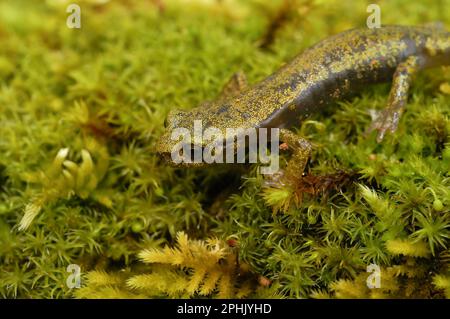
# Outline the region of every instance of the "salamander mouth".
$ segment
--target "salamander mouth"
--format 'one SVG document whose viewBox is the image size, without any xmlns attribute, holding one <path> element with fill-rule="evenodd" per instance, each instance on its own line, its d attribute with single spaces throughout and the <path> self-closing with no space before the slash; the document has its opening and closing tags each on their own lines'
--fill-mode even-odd
<svg viewBox="0 0 450 319">
<path fill-rule="evenodd" d="M 192 143 L 188 146 L 186 145 L 180 150 L 179 155 L 180 157 L 177 162 L 174 158 L 176 155 L 176 150 L 161 150 L 161 147 L 158 151 L 159 156 L 167 163 L 172 166 L 177 167 L 196 167 L 205 166 L 207 163 L 203 161 L 203 156 L 200 162 L 195 162 L 194 159 L 194 151 L 193 153 L 194 148 L 201 149 L 201 154 L 203 154 L 204 148 L 203 146 L 194 146 Z M 183 150 L 190 150 L 190 157 L 191 161 L 186 161 L 188 160 L 183 159 L 184 155 Z M 175 151 L 175 153 L 172 152 Z"/>
<path fill-rule="evenodd" d="M 159 155 L 164 161 L 168 163 L 172 162 L 171 153 L 167 152 L 160 152 Z"/>
</svg>

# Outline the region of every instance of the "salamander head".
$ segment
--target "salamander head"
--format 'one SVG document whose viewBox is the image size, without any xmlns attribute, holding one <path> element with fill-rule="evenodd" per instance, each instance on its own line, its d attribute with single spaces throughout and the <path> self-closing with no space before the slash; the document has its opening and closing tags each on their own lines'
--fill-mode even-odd
<svg viewBox="0 0 450 319">
<path fill-rule="evenodd" d="M 156 149 L 157 152 L 166 162 L 175 164 L 172 159 L 172 153 L 174 152 L 174 148 L 179 139 L 177 136 L 178 132 L 182 133 L 184 129 L 188 129 L 187 122 L 185 124 L 188 113 L 183 111 L 170 111 L 164 123 L 165 131 L 158 141 Z"/>
<path fill-rule="evenodd" d="M 189 111 L 171 111 L 168 116 L 165 122 L 165 126 L 166 130 L 159 140 L 157 147 L 157 152 L 168 162 L 178 166 L 202 166 L 207 163 L 220 162 L 225 161 L 224 155 L 227 151 L 224 146 L 234 145 L 232 152 L 236 153 L 236 143 L 237 137 L 245 133 L 247 129 L 254 129 L 256 125 L 254 119 L 245 111 L 248 101 L 243 102 L 243 99 L 219 99 L 215 101 L 204 103 L 197 107 Z M 178 163 L 176 158 L 178 154 L 183 154 L 191 155 L 192 152 L 197 155 L 193 162 L 185 161 Z M 197 156 L 200 152 L 204 155 L 200 162 Z"/>
<path fill-rule="evenodd" d="M 202 154 L 206 146 L 211 141 L 203 139 L 203 135 L 210 123 L 207 119 L 214 115 L 208 109 L 201 107 L 188 112 L 182 111 L 171 111 L 168 116 L 165 122 L 165 132 L 159 139 L 156 150 L 165 161 L 175 166 L 203 166 L 207 163 L 202 159 L 195 159 L 193 154 Z"/>
</svg>

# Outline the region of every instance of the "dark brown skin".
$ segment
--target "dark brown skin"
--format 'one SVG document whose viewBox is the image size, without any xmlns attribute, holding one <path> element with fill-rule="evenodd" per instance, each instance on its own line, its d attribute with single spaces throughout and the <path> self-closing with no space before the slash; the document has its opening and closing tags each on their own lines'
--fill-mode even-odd
<svg viewBox="0 0 450 319">
<path fill-rule="evenodd" d="M 204 128 L 215 127 L 225 132 L 225 128 L 280 128 L 280 139 L 293 150 L 293 155 L 284 173 L 273 177 L 269 184 L 274 186 L 289 184 L 293 178 L 300 178 L 311 152 L 311 146 L 308 141 L 299 137 L 286 128 L 300 124 L 300 121 L 314 112 L 319 112 L 327 105 L 359 90 L 369 84 L 392 81 L 392 86 L 387 105 L 383 112 L 373 123 L 368 131 L 377 130 L 377 139 L 380 143 L 387 131 L 395 132 L 400 116 L 405 107 L 412 78 L 418 70 L 441 65 L 450 65 L 450 33 L 436 25 L 422 27 L 388 26 L 376 29 L 353 29 L 328 38 L 307 49 L 266 79 L 251 87 L 247 87 L 245 76 L 241 73 L 237 73 L 224 88 L 217 100 L 206 103 L 188 112 L 177 112 L 169 114 L 166 134 L 161 137 L 158 147 L 158 152 L 168 158 L 175 141 L 171 141 L 170 132 L 176 128 L 183 127 L 193 131 L 193 120 L 202 120 Z"/>
</svg>

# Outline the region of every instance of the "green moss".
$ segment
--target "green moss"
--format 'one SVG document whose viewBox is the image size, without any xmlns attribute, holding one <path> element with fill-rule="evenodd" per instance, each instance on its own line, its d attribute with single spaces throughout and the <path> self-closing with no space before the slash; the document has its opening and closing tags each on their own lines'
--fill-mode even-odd
<svg viewBox="0 0 450 319">
<path fill-rule="evenodd" d="M 317 1 L 294 1 L 291 13 L 267 50 L 258 46 L 281 2 L 247 1 L 198 2 L 162 1 L 164 8 L 151 1 L 112 1 L 102 5 L 92 1 L 80 1 L 82 12 L 82 29 L 66 28 L 66 7 L 55 1 L 17 1 L 0 1 L 0 265 L 0 294 L 4 297 L 44 298 L 73 296 L 73 290 L 66 286 L 68 264 L 79 264 L 83 275 L 93 270 L 103 272 L 148 273 L 137 256 L 143 249 L 155 249 L 174 244 L 177 232 L 184 231 L 190 238 L 203 239 L 215 237 L 231 239 L 240 258 L 260 280 L 254 296 L 319 297 L 368 296 L 363 286 L 367 265 L 377 263 L 391 278 L 381 293 L 371 293 L 375 297 L 448 297 L 450 221 L 450 128 L 449 113 L 450 95 L 443 89 L 450 80 L 449 69 L 440 68 L 421 73 L 413 84 L 411 98 L 396 134 L 388 136 L 381 146 L 363 134 L 370 122 L 369 109 L 382 109 L 386 102 L 389 85 L 372 86 L 350 101 L 338 103 L 329 114 L 318 114 L 298 130 L 314 143 L 313 157 L 308 167 L 309 184 L 298 190 L 283 190 L 271 193 L 264 189 L 255 168 L 174 169 L 163 164 L 154 153 L 155 142 L 162 132 L 164 119 L 170 109 L 188 109 L 216 95 L 230 75 L 242 69 L 253 84 L 278 68 L 282 63 L 318 40 L 351 27 L 365 26 L 367 2 Z M 442 20 L 449 28 L 448 0 L 426 3 L 397 0 L 381 2 L 383 24 L 419 24 Z M 104 296 L 120 296 L 119 291 L 107 288 Z"/>
</svg>

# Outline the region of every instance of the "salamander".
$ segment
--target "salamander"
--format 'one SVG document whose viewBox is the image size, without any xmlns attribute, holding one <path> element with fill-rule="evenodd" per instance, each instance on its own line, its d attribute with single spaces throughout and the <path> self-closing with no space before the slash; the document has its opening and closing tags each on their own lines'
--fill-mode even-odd
<svg viewBox="0 0 450 319">
<path fill-rule="evenodd" d="M 193 131 L 193 120 L 202 120 L 204 128 L 214 127 L 224 132 L 226 128 L 279 128 L 280 140 L 292 150 L 293 154 L 284 171 L 275 182 L 283 185 L 287 184 L 292 176 L 301 176 L 312 151 L 311 143 L 288 129 L 296 125 L 312 113 L 321 111 L 328 105 L 362 89 L 369 84 L 392 81 L 391 87 L 386 108 L 374 119 L 367 132 L 377 131 L 377 141 L 381 142 L 387 132 L 395 132 L 401 115 L 405 108 L 412 79 L 418 71 L 427 68 L 450 64 L 450 34 L 441 26 L 435 24 L 423 26 L 387 26 L 372 29 L 366 28 L 348 30 L 325 39 L 302 52 L 271 75 L 254 85 L 248 85 L 245 75 L 241 72 L 236 73 L 223 88 L 216 100 L 203 103 L 190 111 L 170 111 L 166 121 L 166 131 L 159 140 L 157 151 L 170 161 L 171 150 L 175 142 L 171 140 L 171 133 L 174 129 L 182 127 Z M 191 145 L 201 147 L 205 145 Z"/>
</svg>

